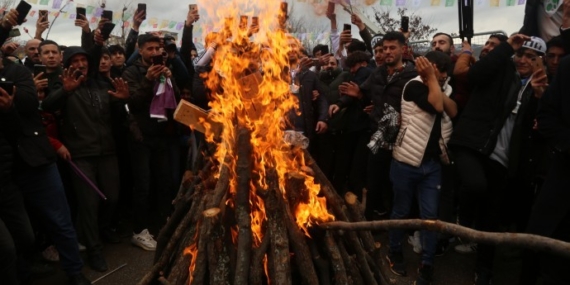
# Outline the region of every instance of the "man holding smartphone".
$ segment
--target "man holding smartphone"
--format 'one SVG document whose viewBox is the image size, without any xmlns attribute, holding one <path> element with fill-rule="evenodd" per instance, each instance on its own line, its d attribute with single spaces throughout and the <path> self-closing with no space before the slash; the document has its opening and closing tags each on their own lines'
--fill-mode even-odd
<svg viewBox="0 0 570 285">
<path fill-rule="evenodd" d="M 165 121 L 151 117 L 151 103 L 156 94 L 156 86 L 164 79 L 174 80 L 171 70 L 162 63 L 161 56 L 162 52 L 161 45 L 161 39 L 157 36 L 150 34 L 143 34 L 138 37 L 139 57 L 134 64 L 126 68 L 123 73 L 123 77 L 129 85 L 130 96 L 128 105 L 132 119 L 130 129 L 129 146 L 133 176 L 139 178 L 134 180 L 133 206 L 134 216 L 133 233 L 131 243 L 149 251 L 154 251 L 156 247 L 156 242 L 148 230 L 149 224 L 150 193 L 151 177 L 155 178 L 158 195 L 158 208 L 160 216 L 165 219 L 170 213 L 171 202 L 170 192 L 172 187 L 169 160 L 169 152 L 168 145 L 171 135 L 168 130 L 173 126 L 172 113 L 168 114 L 169 119 Z M 172 81 L 176 96 L 178 94 L 176 84 Z"/>
</svg>

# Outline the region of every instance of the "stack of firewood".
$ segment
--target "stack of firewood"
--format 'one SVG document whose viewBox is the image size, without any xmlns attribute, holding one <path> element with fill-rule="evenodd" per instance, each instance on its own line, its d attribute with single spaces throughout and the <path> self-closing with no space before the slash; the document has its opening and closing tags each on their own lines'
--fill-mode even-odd
<svg viewBox="0 0 570 285">
<path fill-rule="evenodd" d="M 154 266 L 143 278 L 139 284 L 249 284 L 305 284 L 309 285 L 324 284 L 383 284 L 380 269 L 382 260 L 379 256 L 380 243 L 374 241 L 371 231 L 324 230 L 318 227 L 308 228 L 311 237 L 300 230 L 292 213 L 296 204 L 305 200 L 307 195 L 302 176 L 294 173 L 288 175 L 284 195 L 280 190 L 276 171 L 269 171 L 266 178 L 268 189 L 251 190 L 252 168 L 252 150 L 249 131 L 241 128 L 238 132 L 236 149 L 237 159 L 236 168 L 237 190 L 235 194 L 229 194 L 230 170 L 226 164 L 219 165 L 210 157 L 206 148 L 202 148 L 201 169 L 194 177 L 190 185 L 182 185 L 176 201 L 174 212 L 159 234 Z M 321 186 L 321 195 L 326 197 L 328 208 L 337 221 L 364 221 L 363 207 L 354 194 L 350 193 L 341 198 L 307 152 L 305 152 L 306 165 L 299 170 L 314 177 Z M 258 195 L 264 202 L 266 218 L 262 226 L 263 238 L 257 245 L 253 242 L 250 217 L 250 194 Z M 232 228 L 237 228 L 236 238 L 231 236 Z"/>
</svg>

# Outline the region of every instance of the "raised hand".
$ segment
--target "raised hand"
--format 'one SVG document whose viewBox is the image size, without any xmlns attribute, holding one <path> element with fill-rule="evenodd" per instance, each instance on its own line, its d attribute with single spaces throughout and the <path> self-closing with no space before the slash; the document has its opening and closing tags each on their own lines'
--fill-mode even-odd
<svg viewBox="0 0 570 285">
<path fill-rule="evenodd" d="M 431 79 L 435 79 L 435 72 L 433 64 L 426 58 L 422 56 L 420 56 L 415 60 L 416 68 L 417 71 L 421 78 L 424 83 L 428 83 L 426 82 Z"/>
<path fill-rule="evenodd" d="M 38 91 L 43 91 L 44 89 L 48 87 L 48 79 L 46 78 L 41 78 L 45 75 L 43 74 L 45 73 L 41 72 L 33 78 L 35 86 Z"/>
<path fill-rule="evenodd" d="M 44 16 L 40 17 L 39 17 L 36 23 L 36 33 L 37 35 L 41 35 L 43 32 L 49 28 L 49 22 L 47 19 L 47 15 Z"/>
<path fill-rule="evenodd" d="M 115 91 L 109 90 L 108 93 L 114 97 L 121 99 L 127 99 L 129 96 L 129 87 L 127 82 L 121 78 L 114 78 L 116 79 L 111 79 L 113 85 L 115 89 Z"/>
<path fill-rule="evenodd" d="M 82 82 L 85 81 L 85 77 L 82 73 L 80 77 L 76 77 L 76 71 L 80 71 L 78 69 L 68 68 L 70 69 L 65 69 L 60 77 L 63 83 L 63 90 L 68 93 L 72 92 L 79 87 Z"/>
<path fill-rule="evenodd" d="M 76 19 L 75 20 L 75 26 L 81 27 L 84 32 L 87 33 L 91 32 L 91 30 L 89 26 L 89 22 L 85 16 L 81 14 L 78 14 Z"/>
<path fill-rule="evenodd" d="M 530 37 L 526 35 L 522 34 L 515 34 L 511 36 L 507 41 L 512 47 L 515 51 L 519 49 L 525 41 L 530 40 Z"/>
<path fill-rule="evenodd" d="M 2 22 L 1 25 L 7 30 L 11 30 L 12 28 L 13 27 L 18 25 L 17 19 L 19 14 L 18 13 L 15 9 L 10 9 L 10 11 L 2 18 Z"/>
<path fill-rule="evenodd" d="M 137 32 L 139 28 L 142 23 L 146 17 L 146 11 L 142 10 L 141 11 L 137 10 L 133 16 L 133 29 Z"/>
<path fill-rule="evenodd" d="M 339 85 L 339 90 L 342 95 L 345 95 L 353 97 L 360 98 L 362 95 L 359 88 L 358 84 L 357 84 L 353 82 L 345 82 Z"/>
</svg>

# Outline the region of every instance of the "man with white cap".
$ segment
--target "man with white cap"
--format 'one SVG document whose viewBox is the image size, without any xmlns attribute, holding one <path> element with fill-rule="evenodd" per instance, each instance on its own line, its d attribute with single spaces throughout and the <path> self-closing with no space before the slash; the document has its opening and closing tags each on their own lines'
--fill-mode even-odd
<svg viewBox="0 0 570 285">
<path fill-rule="evenodd" d="M 542 95 L 547 82 L 545 71 L 539 64 L 546 50 L 546 44 L 542 39 L 515 33 L 507 41 L 500 44 L 479 61 L 471 66 L 468 75 L 470 97 L 455 127 L 449 145 L 453 152 L 461 184 L 459 191 L 460 200 L 459 211 L 474 220 L 479 230 L 488 231 L 499 231 L 504 215 L 504 209 L 508 207 L 512 196 L 509 192 L 508 181 L 517 175 L 528 163 L 527 155 L 532 147 L 531 137 L 539 99 Z M 476 266 L 476 284 L 490 284 L 492 277 L 494 246 L 480 244 L 477 251 L 478 256 Z"/>
</svg>

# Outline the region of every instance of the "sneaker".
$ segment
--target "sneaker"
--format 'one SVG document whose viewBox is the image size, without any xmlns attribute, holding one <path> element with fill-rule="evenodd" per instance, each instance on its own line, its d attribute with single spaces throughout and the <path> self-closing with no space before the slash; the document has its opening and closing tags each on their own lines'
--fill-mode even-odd
<svg viewBox="0 0 570 285">
<path fill-rule="evenodd" d="M 469 242 L 471 243 L 465 243 L 459 244 L 454 247 L 454 250 L 459 253 L 466 254 L 473 253 L 477 252 L 477 243 L 473 243 Z"/>
<path fill-rule="evenodd" d="M 133 235 L 131 239 L 131 243 L 134 245 L 138 246 L 148 251 L 155 251 L 156 249 L 156 244 L 157 244 L 153 237 L 148 231 L 147 229 L 144 229 L 141 233 L 137 234 L 133 233 Z"/>
<path fill-rule="evenodd" d="M 405 268 L 406 268 L 404 261 L 402 252 L 390 252 L 386 257 L 386 258 L 390 265 L 390 270 L 395 274 L 399 276 L 406 276 L 406 272 Z"/>
<path fill-rule="evenodd" d="M 413 251 L 418 254 L 421 254 L 422 250 L 421 240 L 420 237 L 420 233 L 419 231 L 415 231 L 413 236 L 409 236 L 408 239 L 408 243 L 413 247 Z"/>
<path fill-rule="evenodd" d="M 58 251 L 57 250 L 54 245 L 51 245 L 48 247 L 43 251 L 42 252 L 42 256 L 44 259 L 45 260 L 51 262 L 57 262 L 60 260 Z"/>
<path fill-rule="evenodd" d="M 103 272 L 107 271 L 108 267 L 107 263 L 101 254 L 93 254 L 88 256 L 88 263 L 91 268 L 92 269 L 96 271 Z"/>
<path fill-rule="evenodd" d="M 70 285 L 91 285 L 92 283 L 81 273 L 80 273 L 76 275 L 69 276 L 68 283 Z"/>
<path fill-rule="evenodd" d="M 414 285 L 428 285 L 432 284 L 433 279 L 433 275 L 434 269 L 433 271 L 433 266 L 424 264 L 422 264 L 418 270 L 418 276 L 415 282 L 414 281 Z"/>
</svg>

